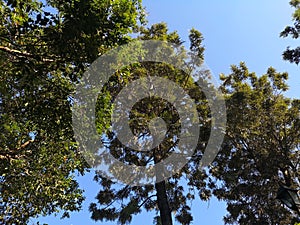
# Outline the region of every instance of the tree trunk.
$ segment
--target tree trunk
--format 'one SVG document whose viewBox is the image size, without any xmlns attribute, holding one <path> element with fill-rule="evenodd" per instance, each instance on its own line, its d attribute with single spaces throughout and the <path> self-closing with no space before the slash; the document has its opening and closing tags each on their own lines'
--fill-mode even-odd
<svg viewBox="0 0 300 225">
<path fill-rule="evenodd" d="M 162 160 L 163 152 L 163 148 L 162 150 L 159 146 L 154 148 L 153 152 L 155 168 L 156 181 L 160 181 L 155 183 L 155 186 L 157 198 L 157 202 L 160 213 L 160 217 L 162 225 L 172 225 L 172 220 L 171 211 L 168 200 L 166 186 L 166 182 L 164 179 L 164 166 L 160 164 L 157 164 Z M 153 144 L 157 143 L 156 142 L 156 138 L 154 134 L 153 136 Z"/>
<path fill-rule="evenodd" d="M 166 185 L 166 181 L 162 178 L 164 178 L 164 169 L 163 165 L 159 164 L 157 164 L 161 161 L 162 155 L 162 150 L 158 148 L 154 150 L 154 160 L 155 166 L 156 180 L 161 182 L 159 182 L 155 183 L 155 187 L 157 194 L 157 198 L 158 208 L 159 208 L 162 225 L 172 225 L 172 219 L 171 212 L 167 195 Z"/>
<path fill-rule="evenodd" d="M 162 224 L 163 225 L 172 225 L 172 221 L 171 212 L 166 192 L 165 180 L 155 184 L 156 191 L 157 193 L 157 197 L 158 207 L 160 212 L 160 216 Z"/>
</svg>

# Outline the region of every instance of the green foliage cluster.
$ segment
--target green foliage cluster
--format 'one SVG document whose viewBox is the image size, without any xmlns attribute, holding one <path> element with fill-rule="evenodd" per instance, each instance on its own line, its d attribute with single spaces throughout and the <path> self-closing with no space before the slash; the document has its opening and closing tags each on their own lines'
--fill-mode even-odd
<svg viewBox="0 0 300 225">
<path fill-rule="evenodd" d="M 298 39 L 300 34 L 300 1 L 298 0 L 291 0 L 290 3 L 290 4 L 295 10 L 292 17 L 294 22 L 292 26 L 288 26 L 281 32 L 280 36 L 283 37 L 287 37 L 289 36 L 293 38 L 294 39 Z M 297 48 L 292 49 L 289 47 L 284 51 L 283 55 L 283 59 L 286 60 L 287 60 L 292 63 L 296 63 L 298 65 L 300 61 L 300 46 L 296 47 Z"/>
<path fill-rule="evenodd" d="M 299 99 L 289 99 L 283 95 L 288 87 L 286 83 L 288 73 L 279 73 L 273 67 L 269 68 L 266 74 L 259 76 L 249 71 L 244 62 L 237 66 L 232 66 L 232 74 L 220 76 L 223 81 L 222 89 L 226 97 L 227 115 L 227 128 L 222 150 L 210 169 L 211 175 L 219 180 L 220 184 L 212 191 L 218 198 L 226 201 L 229 214 L 224 218 L 225 224 L 292 224 L 298 220 L 290 213 L 275 199 L 280 181 L 297 188 L 299 173 L 299 166 L 300 120 L 299 116 L 300 104 Z"/>
<path fill-rule="evenodd" d="M 71 106 L 74 86 L 81 76 L 85 68 L 99 56 L 115 45 L 125 43 L 130 40 L 129 33 L 136 29 L 143 21 L 144 14 L 140 0 L 127 1 L 123 0 L 71 0 L 61 1 L 51 0 L 47 1 L 25 0 L 0 0 L 0 9 L 0 131 L 0 224 L 25 224 L 29 218 L 39 215 L 46 215 L 62 211 L 64 216 L 68 216 L 69 211 L 79 210 L 84 197 L 74 177 L 78 173 L 83 174 L 88 166 L 79 153 L 73 136 Z"/>
</svg>

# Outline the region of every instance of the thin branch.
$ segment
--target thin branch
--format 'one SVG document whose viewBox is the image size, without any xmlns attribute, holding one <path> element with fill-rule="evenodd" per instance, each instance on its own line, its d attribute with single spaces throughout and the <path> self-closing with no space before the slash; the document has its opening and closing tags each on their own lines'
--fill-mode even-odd
<svg viewBox="0 0 300 225">
<path fill-rule="evenodd" d="M 1 50 L 15 56 L 23 58 L 24 57 L 37 59 L 38 57 L 32 54 L 27 52 L 23 52 L 18 50 L 12 49 L 8 47 L 4 46 L 0 46 L 0 50 Z M 41 57 L 40 60 L 44 62 L 52 62 L 56 61 L 54 59 L 44 58 Z"/>
<path fill-rule="evenodd" d="M 129 187 L 131 186 L 127 185 L 121 190 L 121 194 L 120 192 L 121 196 L 120 197 L 116 196 L 116 197 L 113 201 L 106 205 L 103 209 L 105 210 L 111 206 L 112 205 L 119 200 L 123 200 L 125 192 L 127 191 L 127 189 L 131 188 Z"/>
<path fill-rule="evenodd" d="M 1 161 L 3 159 L 13 158 L 17 159 L 22 158 L 27 156 L 23 155 L 18 155 L 17 157 L 18 151 L 19 151 L 27 146 L 31 143 L 35 141 L 33 140 L 29 140 L 23 144 L 19 147 L 15 149 L 11 150 L 8 151 L 10 152 L 0 153 L 0 157 Z"/>
<path fill-rule="evenodd" d="M 158 196 L 155 194 L 153 195 L 152 195 L 146 198 L 138 207 L 139 210 L 148 200 L 149 200 L 153 197 L 154 197 Z"/>
</svg>

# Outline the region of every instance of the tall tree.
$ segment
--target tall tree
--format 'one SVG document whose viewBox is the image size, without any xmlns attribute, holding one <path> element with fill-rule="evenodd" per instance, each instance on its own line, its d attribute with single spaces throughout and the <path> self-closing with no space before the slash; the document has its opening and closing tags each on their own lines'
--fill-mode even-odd
<svg viewBox="0 0 300 225">
<path fill-rule="evenodd" d="M 290 36 L 295 39 L 298 39 L 300 34 L 300 1 L 298 0 L 291 0 L 290 3 L 290 4 L 295 10 L 293 14 L 293 19 L 294 23 L 292 26 L 288 26 L 280 33 L 281 37 L 286 37 Z M 292 63 L 296 63 L 298 65 L 300 61 L 300 46 L 297 47 L 293 49 L 292 50 L 289 46 L 284 52 L 283 55 L 284 60 L 287 60 Z"/>
<path fill-rule="evenodd" d="M 300 142 L 300 100 L 287 98 L 283 94 L 288 88 L 286 81 L 288 77 L 288 73 L 279 73 L 273 68 L 269 68 L 266 74 L 259 77 L 254 73 L 249 72 L 246 64 L 242 63 L 238 66 L 232 66 L 232 74 L 220 76 L 223 82 L 222 88 L 225 94 L 227 111 L 227 128 L 223 147 L 210 170 L 211 174 L 219 181 L 213 192 L 218 198 L 226 201 L 228 213 L 224 218 L 225 224 L 237 224 L 244 225 L 248 224 L 273 225 L 293 224 L 298 221 L 296 215 L 284 208 L 276 198 L 277 191 L 281 182 L 294 188 L 299 188 L 300 160 L 299 150 Z"/>
<path fill-rule="evenodd" d="M 34 217 L 40 214 L 47 215 L 62 210 L 64 216 L 68 216 L 69 211 L 79 210 L 83 199 L 82 192 L 74 178 L 76 173 L 83 173 L 88 166 L 79 153 L 73 136 L 71 107 L 72 102 L 70 97 L 74 89 L 74 85 L 81 76 L 85 68 L 108 49 L 116 45 L 125 43 L 130 40 L 128 34 L 138 27 L 139 23 L 143 21 L 143 11 L 140 0 L 68 0 L 64 1 L 54 0 L 43 1 L 29 0 L 0 0 L 0 9 L 0 131 L 0 224 L 25 224 L 30 217 Z"/>
<path fill-rule="evenodd" d="M 181 123 L 179 114 L 174 105 L 163 99 L 155 96 L 142 99 L 135 104 L 130 113 L 129 124 L 132 131 L 136 136 L 139 144 L 146 142 L 153 131 L 149 124 L 153 118 L 160 117 L 166 122 L 167 131 L 162 142 L 150 151 L 137 152 L 123 144 L 118 139 L 116 129 L 104 129 L 110 122 L 112 104 L 121 90 L 129 83 L 133 82 L 137 79 L 145 77 L 150 79 L 158 76 L 172 81 L 184 89 L 187 94 L 194 100 L 197 110 L 197 117 L 200 122 L 201 130 L 198 141 L 196 149 L 188 163 L 174 175 L 160 179 L 161 173 L 168 168 L 156 167 L 155 174 L 158 181 L 154 184 L 149 184 L 142 186 L 120 185 L 104 176 L 100 170 L 94 179 L 100 184 L 100 191 L 96 197 L 97 202 L 90 205 L 93 220 L 98 221 L 106 220 L 111 221 L 117 220 L 119 224 L 129 224 L 133 216 L 144 210 L 157 212 L 153 224 L 172 225 L 172 212 L 179 223 L 185 225 L 191 224 L 193 219 L 190 210 L 189 202 L 196 198 L 197 193 L 202 200 L 208 200 L 211 194 L 207 186 L 212 184 L 205 171 L 198 170 L 199 162 L 203 154 L 210 132 L 211 118 L 207 100 L 203 92 L 191 75 L 175 66 L 160 62 L 142 62 L 126 67 L 115 73 L 102 91 L 97 109 L 98 115 L 98 131 L 104 138 L 106 153 L 102 153 L 107 161 L 105 154 L 110 154 L 123 163 L 146 167 L 156 166 L 171 154 L 183 153 L 185 146 L 178 146 Z M 178 61 L 186 58 L 187 54 L 182 48 L 182 42 L 177 33 L 169 33 L 166 25 L 162 23 L 154 25 L 148 29 L 143 28 L 138 39 L 145 40 L 155 40 L 168 41 L 177 45 L 176 51 L 161 52 L 162 56 L 172 58 L 175 54 Z M 202 63 L 204 49 L 202 45 L 203 37 L 199 31 L 192 29 L 190 33 L 190 49 L 194 54 L 194 58 L 187 64 L 193 65 L 192 61 Z M 206 70 L 199 79 L 205 82 L 209 75 Z M 132 174 L 125 174 L 129 179 L 134 176 L 136 172 L 132 170 Z M 103 98 L 107 100 L 107 105 L 103 104 Z M 186 100 L 182 98 L 181 102 L 183 106 Z M 125 97 L 130 99 L 135 97 L 130 95 Z M 138 94 L 132 91 L 131 95 Z M 157 129 L 163 131 L 163 127 Z M 144 179 L 142 174 L 140 179 Z M 180 157 L 184 157 L 184 153 Z"/>
</svg>

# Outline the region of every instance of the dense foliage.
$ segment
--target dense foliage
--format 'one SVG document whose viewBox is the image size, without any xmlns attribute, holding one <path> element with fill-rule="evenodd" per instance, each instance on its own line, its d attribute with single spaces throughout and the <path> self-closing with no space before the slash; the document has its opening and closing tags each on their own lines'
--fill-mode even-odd
<svg viewBox="0 0 300 225">
<path fill-rule="evenodd" d="M 298 189 L 299 183 L 300 166 L 299 168 L 300 124 L 299 112 L 300 108 L 300 100 L 287 98 L 283 94 L 288 88 L 286 81 L 288 77 L 287 73 L 279 73 L 273 68 L 269 68 L 266 74 L 258 77 L 255 73 L 250 73 L 244 62 L 237 66 L 232 66 L 232 74 L 220 76 L 223 81 L 222 87 L 226 98 L 228 124 L 222 150 L 210 169 L 212 175 L 220 181 L 218 187 L 214 189 L 214 193 L 218 198 L 226 201 L 228 214 L 225 218 L 225 224 L 238 224 L 242 225 L 251 224 L 267 225 L 272 224 L 277 225 L 294 224 L 297 217 L 280 204 L 276 197 L 277 191 L 280 183 Z"/>
<path fill-rule="evenodd" d="M 105 144 L 106 154 L 110 154 L 123 163 L 150 167 L 166 159 L 170 154 L 178 151 L 177 145 L 181 126 L 179 115 L 174 106 L 161 98 L 153 97 L 143 99 L 135 105 L 130 113 L 130 128 L 138 138 L 137 142 L 141 144 L 152 134 L 148 123 L 154 118 L 161 117 L 166 123 L 168 130 L 162 143 L 150 152 L 137 152 L 121 144 L 114 130 L 110 129 L 112 105 L 119 92 L 128 84 L 139 78 L 159 76 L 170 80 L 181 86 L 195 101 L 201 128 L 198 145 L 188 163 L 173 176 L 155 184 L 140 186 L 121 185 L 97 173 L 95 180 L 100 184 L 96 203 L 92 203 L 89 208 L 95 221 L 109 220 L 124 224 L 130 223 L 133 216 L 145 210 L 155 212 L 154 224 L 172 225 L 172 213 L 179 224 L 187 225 L 192 224 L 191 203 L 197 196 L 202 200 L 208 200 L 213 194 L 227 203 L 228 214 L 224 219 L 226 224 L 247 224 L 272 225 L 294 224 L 299 221 L 292 212 L 283 207 L 275 198 L 280 182 L 297 189 L 299 182 L 300 100 L 285 97 L 287 73 L 279 73 L 273 68 L 269 68 L 266 74 L 259 76 L 249 72 L 244 63 L 232 67 L 232 74 L 221 76 L 223 93 L 226 100 L 228 124 L 222 150 L 208 170 L 199 170 L 199 165 L 210 134 L 212 120 L 207 98 L 192 76 L 179 68 L 164 63 L 142 62 L 125 67 L 115 73 L 104 87 L 96 105 L 97 128 Z M 26 0 L 0 0 L 0 193 L 0 224 L 26 224 L 30 218 L 60 212 L 66 217 L 70 211 L 80 210 L 84 196 L 75 179 L 76 174 L 83 174 L 89 167 L 78 150 L 78 146 L 73 133 L 71 108 L 74 102 L 71 96 L 85 69 L 96 59 L 115 46 L 127 43 L 134 39 L 128 35 L 135 31 L 139 32 L 137 39 L 166 41 L 177 45 L 176 51 L 160 53 L 165 57 L 187 60 L 188 53 L 182 48 L 184 43 L 176 32 L 169 33 L 166 24 L 156 24 L 148 28 L 140 27 L 144 22 L 144 13 L 140 0 L 50 0 L 46 1 Z M 185 61 L 191 71 L 203 63 L 204 57 L 203 37 L 199 31 L 192 29 L 189 36 L 190 50 L 193 54 L 190 61 Z M 300 29 L 300 0 L 293 0 L 289 3 L 295 8 L 294 25 L 286 27 L 280 36 L 299 39 Z M 300 60 L 300 48 L 288 49 L 283 53 L 284 59 L 298 64 Z M 209 71 L 201 71 L 198 78 L 208 86 Z"/>
<path fill-rule="evenodd" d="M 110 81 L 105 87 L 97 108 L 99 113 L 98 126 L 98 131 L 106 135 L 104 139 L 108 154 L 112 154 L 115 158 L 127 164 L 133 164 L 147 167 L 155 165 L 164 160 L 172 153 L 176 154 L 180 157 L 184 157 L 184 149 L 178 149 L 178 145 L 181 121 L 178 112 L 174 106 L 163 99 L 155 96 L 143 99 L 135 104 L 130 114 L 129 124 L 131 129 L 137 137 L 137 142 L 142 144 L 153 131 L 149 127 L 149 121 L 154 118 L 159 117 L 165 121 L 167 128 L 167 132 L 162 142 L 151 151 L 137 152 L 127 147 L 119 141 L 115 130 L 103 129 L 103 123 L 109 121 L 110 114 L 103 120 L 103 111 L 110 112 L 109 108 L 122 88 L 128 83 L 143 77 L 156 76 L 167 78 L 182 87 L 188 95 L 194 99 L 197 109 L 201 130 L 198 143 L 197 147 L 188 164 L 171 177 L 153 184 L 142 186 L 119 185 L 115 182 L 108 180 L 99 172 L 95 178 L 100 185 L 100 190 L 97 196 L 97 203 L 91 204 L 92 219 L 99 221 L 107 220 L 112 221 L 116 220 L 121 224 L 130 224 L 133 215 L 140 213 L 143 209 L 147 211 L 154 211 L 157 215 L 154 219 L 153 224 L 173 225 L 171 213 L 174 213 L 176 219 L 180 224 L 187 225 L 192 223 L 193 217 L 190 211 L 190 202 L 199 195 L 202 200 L 208 200 L 211 195 L 207 187 L 209 179 L 205 171 L 198 170 L 199 163 L 210 133 L 211 117 L 206 97 L 196 82 L 191 76 L 175 66 L 160 62 L 142 62 L 124 68 L 111 77 Z M 146 40 L 151 39 L 171 42 L 177 44 L 177 51 L 170 49 L 170 52 L 160 52 L 165 57 L 174 57 L 174 53 L 180 59 L 187 59 L 187 54 L 182 47 L 182 42 L 176 33 L 169 33 L 165 24 L 157 24 L 147 29 L 143 28 L 138 39 Z M 190 47 L 195 57 L 186 63 L 192 68 L 197 60 L 200 66 L 203 58 L 202 34 L 193 28 L 190 32 Z M 208 80 L 208 70 L 198 74 L 200 79 L 204 82 Z M 160 175 L 165 168 L 156 169 L 156 177 Z M 131 174 L 126 174 L 129 179 L 135 175 L 133 170 Z M 104 105 L 103 96 L 108 100 L 108 104 Z M 185 99 L 179 99 L 184 105 Z"/>
<path fill-rule="evenodd" d="M 139 26 L 139 20 L 143 21 L 143 11 L 140 0 L 129 1 L 125 0 L 110 1 L 96 0 L 37 1 L 33 0 L 0 0 L 0 120 L 0 224 L 25 224 L 30 217 L 34 217 L 40 214 L 47 215 L 60 210 L 64 212 L 63 216 L 67 216 L 69 211 L 79 210 L 84 197 L 74 177 L 78 173 L 83 173 L 88 166 L 77 151 L 77 145 L 73 137 L 71 107 L 72 102 L 70 96 L 74 89 L 74 85 L 80 77 L 87 66 L 108 49 L 118 44 L 127 43 L 131 38 L 127 35 Z"/>
</svg>

